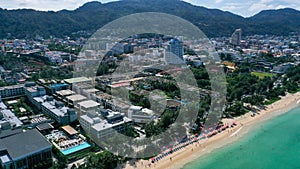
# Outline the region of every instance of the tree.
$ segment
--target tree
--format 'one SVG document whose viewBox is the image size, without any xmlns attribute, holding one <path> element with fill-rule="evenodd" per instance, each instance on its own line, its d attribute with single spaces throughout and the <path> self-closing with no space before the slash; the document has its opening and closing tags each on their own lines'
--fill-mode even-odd
<svg viewBox="0 0 300 169">
<path fill-rule="evenodd" d="M 103 169 L 112 168 L 116 168 L 119 162 L 118 157 L 107 151 L 104 151 L 104 152 L 97 154 L 92 154 L 87 157 L 86 161 L 87 162 L 79 167 L 80 168 L 92 168 Z"/>
</svg>

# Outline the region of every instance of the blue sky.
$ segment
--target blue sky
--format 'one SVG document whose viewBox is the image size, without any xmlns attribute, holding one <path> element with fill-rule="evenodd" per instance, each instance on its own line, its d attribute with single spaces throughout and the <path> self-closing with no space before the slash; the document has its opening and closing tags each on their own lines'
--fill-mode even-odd
<svg viewBox="0 0 300 169">
<path fill-rule="evenodd" d="M 215 8 L 241 15 L 246 17 L 254 15 L 262 10 L 269 9 L 278 9 L 287 7 L 296 9 L 300 10 L 300 0 L 184 0 L 187 2 L 191 3 L 195 5 L 202 6 L 210 8 Z M 75 9 L 83 4 L 93 0 L 0 0 L 0 7 L 8 9 L 29 8 L 46 11 L 51 10 L 57 11 L 63 9 Z M 103 3 L 109 2 L 113 0 L 99 0 Z"/>
</svg>

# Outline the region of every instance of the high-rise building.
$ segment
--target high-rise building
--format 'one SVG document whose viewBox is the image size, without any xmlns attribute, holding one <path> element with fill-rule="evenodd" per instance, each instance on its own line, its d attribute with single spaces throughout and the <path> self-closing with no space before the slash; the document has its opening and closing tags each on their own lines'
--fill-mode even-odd
<svg viewBox="0 0 300 169">
<path fill-rule="evenodd" d="M 231 44 L 236 45 L 240 45 L 242 33 L 242 29 L 236 29 L 232 35 L 231 38 Z"/>
<path fill-rule="evenodd" d="M 165 62 L 167 64 L 180 64 L 184 63 L 183 58 L 184 50 L 183 46 L 183 42 L 176 39 L 171 39 L 166 48 L 164 56 Z"/>
</svg>

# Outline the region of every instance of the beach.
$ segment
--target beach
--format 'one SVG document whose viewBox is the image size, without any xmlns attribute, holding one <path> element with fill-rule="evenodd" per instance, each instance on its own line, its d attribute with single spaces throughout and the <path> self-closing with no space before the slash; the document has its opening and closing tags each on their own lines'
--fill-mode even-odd
<svg viewBox="0 0 300 169">
<path fill-rule="evenodd" d="M 168 168 L 173 169 L 182 168 L 185 164 L 189 163 L 202 156 L 208 154 L 213 151 L 238 140 L 244 136 L 253 129 L 261 124 L 265 121 L 273 117 L 283 114 L 296 107 L 299 102 L 300 98 L 300 92 L 293 94 L 288 94 L 282 98 L 278 101 L 268 106 L 264 109 L 259 111 L 253 118 L 250 112 L 242 116 L 232 119 L 223 119 L 224 123 L 231 123 L 235 122 L 237 125 L 209 138 L 201 140 L 192 144 L 187 146 L 179 151 L 175 152 L 168 156 L 163 158 L 157 162 L 153 163 L 149 160 L 142 160 L 135 162 L 135 166 L 127 164 L 125 167 L 126 169 L 139 168 L 148 168 L 163 169 Z"/>
</svg>

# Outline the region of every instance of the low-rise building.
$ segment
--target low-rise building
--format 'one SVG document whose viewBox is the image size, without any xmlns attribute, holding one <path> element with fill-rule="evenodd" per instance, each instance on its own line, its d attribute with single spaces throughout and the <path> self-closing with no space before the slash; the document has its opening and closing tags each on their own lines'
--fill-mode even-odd
<svg viewBox="0 0 300 169">
<path fill-rule="evenodd" d="M 39 111 L 40 110 L 41 110 L 42 97 L 46 95 L 46 91 L 44 87 L 38 86 L 34 83 L 30 82 L 31 83 L 26 83 L 25 86 L 24 90 L 25 94 L 25 95 L 31 103 L 37 107 Z"/>
<path fill-rule="evenodd" d="M 86 97 L 79 94 L 74 94 L 76 95 L 72 95 L 65 98 L 67 99 L 65 99 L 68 106 L 70 106 L 74 107 L 74 105 L 76 105 L 80 102 L 85 101 L 87 98 Z"/>
<path fill-rule="evenodd" d="M 143 108 L 139 106 L 131 106 L 128 111 L 128 118 L 132 119 L 135 123 L 147 123 L 155 119 L 155 115 L 152 110 L 145 108 Z"/>
<path fill-rule="evenodd" d="M 127 114 L 128 110 L 132 104 L 115 97 L 111 95 L 105 93 L 101 93 L 96 95 L 96 101 L 106 108 L 115 111 Z"/>
<path fill-rule="evenodd" d="M 90 79 L 86 77 L 77 77 L 75 78 L 67 79 L 63 80 L 68 84 L 71 85 L 83 83 L 90 84 L 92 84 L 92 79 Z"/>
<path fill-rule="evenodd" d="M 74 94 L 75 94 L 75 92 L 71 90 L 68 89 L 66 90 L 57 91 L 54 95 L 57 99 L 62 100 L 66 99 L 66 97 L 70 96 Z"/>
<path fill-rule="evenodd" d="M 24 95 L 24 85 L 22 84 L 20 85 L 16 85 L 10 86 L 0 87 L 0 94 L 1 98 L 12 98 L 22 96 Z"/>
<path fill-rule="evenodd" d="M 32 86 L 25 88 L 25 91 L 26 95 L 31 103 L 32 103 L 40 110 L 45 114 L 49 116 L 53 119 L 60 124 L 68 124 L 76 120 L 77 119 L 77 115 L 74 109 L 70 109 L 70 108 L 65 106 L 63 103 L 56 100 L 51 96 L 47 96 L 45 90 L 45 88 L 38 86 L 36 86 L 32 85 Z"/>
<path fill-rule="evenodd" d="M 42 103 L 42 112 L 50 117 L 60 124 L 64 125 L 73 122 L 77 119 L 77 115 L 74 109 L 70 109 L 69 107 L 65 107 L 63 103 L 58 101 L 53 100 L 51 101 L 46 101 Z"/>
<path fill-rule="evenodd" d="M 100 105 L 100 104 L 92 100 L 88 100 L 80 102 L 76 105 L 75 106 L 76 109 L 80 115 L 84 115 L 88 113 L 89 112 L 96 112 L 98 108 Z"/>
<path fill-rule="evenodd" d="M 15 115 L 11 110 L 5 109 L 3 110 L 1 110 L 0 115 L 0 130 L 13 129 L 20 128 L 24 125 L 23 124 Z"/>
<path fill-rule="evenodd" d="M 53 146 L 35 129 L 20 133 L 11 136 L 0 139 L 0 160 L 1 168 L 10 169 L 17 169 L 34 168 L 37 164 L 41 164 L 40 168 L 47 168 L 51 167 L 52 163 L 52 155 L 51 151 Z"/>
<path fill-rule="evenodd" d="M 117 132 L 121 133 L 125 131 L 127 127 L 131 126 L 133 122 L 132 120 L 126 117 L 122 114 L 118 112 L 114 112 L 110 110 L 104 109 L 99 109 L 100 112 L 90 112 L 85 115 L 81 116 L 79 121 L 84 130 L 92 136 L 92 138 L 98 139 L 99 140 L 94 140 L 97 144 L 97 141 L 101 140 L 101 138 L 109 137 Z"/>
</svg>

